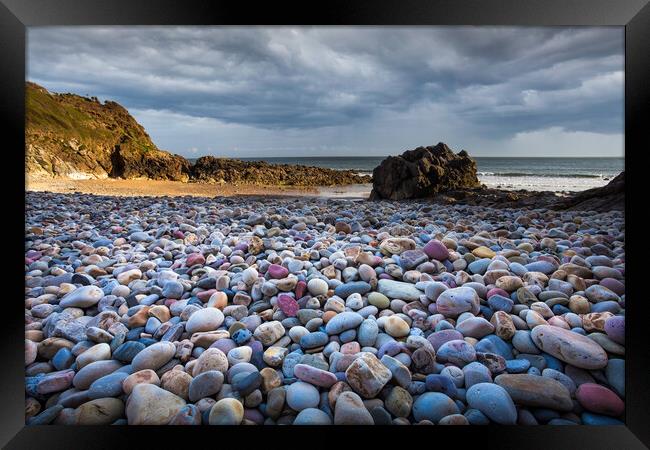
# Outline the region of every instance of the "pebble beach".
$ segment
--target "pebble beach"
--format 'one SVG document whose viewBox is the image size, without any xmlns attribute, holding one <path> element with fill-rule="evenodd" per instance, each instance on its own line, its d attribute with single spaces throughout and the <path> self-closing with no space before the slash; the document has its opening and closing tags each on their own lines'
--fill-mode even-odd
<svg viewBox="0 0 650 450">
<path fill-rule="evenodd" d="M 26 192 L 25 259 L 25 420 L 28 425 L 535 425 L 623 425 L 625 404 L 625 238 L 623 213 L 532 209 L 502 209 L 464 205 L 439 205 L 424 201 L 383 201 L 314 197 L 155 197 Z"/>
</svg>

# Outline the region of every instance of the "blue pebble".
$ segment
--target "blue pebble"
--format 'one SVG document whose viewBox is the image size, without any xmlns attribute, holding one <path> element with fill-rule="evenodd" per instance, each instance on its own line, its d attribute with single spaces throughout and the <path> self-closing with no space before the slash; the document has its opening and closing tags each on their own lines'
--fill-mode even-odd
<svg viewBox="0 0 650 450">
<path fill-rule="evenodd" d="M 514 303 L 511 299 L 497 294 L 498 295 L 492 295 L 488 300 L 488 305 L 495 311 L 504 311 L 510 313 L 512 309 Z"/>
<path fill-rule="evenodd" d="M 157 318 L 153 317 L 149 317 L 145 325 L 145 333 L 152 334 L 152 336 L 161 325 L 161 323 Z"/>
<path fill-rule="evenodd" d="M 112 247 L 112 243 L 114 242 L 108 239 L 100 239 L 96 241 L 91 245 L 95 248 L 101 247 L 103 246 Z"/>
<path fill-rule="evenodd" d="M 489 258 L 483 258 L 474 261 L 468 265 L 468 270 L 473 274 L 477 274 L 484 275 L 491 261 Z"/>
<path fill-rule="evenodd" d="M 140 338 L 137 342 L 143 343 L 145 346 L 149 346 L 158 342 L 157 340 L 152 338 L 148 338 L 144 337 L 145 338 Z"/>
<path fill-rule="evenodd" d="M 552 307 L 552 309 L 553 313 L 557 316 L 567 313 L 571 312 L 570 309 L 562 305 L 558 304 L 557 304 Z"/>
<path fill-rule="evenodd" d="M 624 425 L 624 422 L 614 418 L 607 416 L 586 412 L 581 414 L 582 423 L 585 425 L 599 426 L 604 425 Z"/>
<path fill-rule="evenodd" d="M 501 356 L 507 360 L 514 358 L 511 345 L 499 337 L 495 335 L 489 335 L 479 341 L 475 347 L 476 351 L 480 352 L 489 353 L 493 353 L 497 354 Z"/>
<path fill-rule="evenodd" d="M 249 341 L 252 337 L 252 333 L 248 329 L 244 328 L 236 331 L 231 337 L 234 342 L 238 345 L 242 345 Z"/>
<path fill-rule="evenodd" d="M 452 380 L 448 377 L 443 375 L 437 374 L 428 374 L 425 379 L 425 386 L 427 391 L 437 392 L 441 392 L 447 395 L 452 399 L 457 397 L 457 388 Z"/>
<path fill-rule="evenodd" d="M 356 334 L 357 334 L 355 329 L 350 329 L 340 333 L 339 338 L 342 343 L 352 342 L 356 338 Z"/>
<path fill-rule="evenodd" d="M 326 345 L 329 341 L 329 337 L 326 332 L 318 331 L 304 335 L 300 340 L 300 346 L 308 349 L 320 347 Z"/>
<path fill-rule="evenodd" d="M 555 357 L 551 355 L 546 353 L 542 353 L 543 358 L 546 360 L 546 367 L 549 368 L 556 370 L 560 372 L 564 372 L 564 365 L 562 361 Z"/>
<path fill-rule="evenodd" d="M 75 360 L 75 356 L 72 353 L 68 348 L 62 347 L 64 348 L 59 349 L 52 359 L 51 361 L 54 367 L 58 370 L 63 370 L 67 369 L 72 365 Z"/>
<path fill-rule="evenodd" d="M 335 295 L 336 295 L 346 300 L 351 294 L 356 293 L 363 295 L 370 291 L 372 288 L 370 284 L 364 281 L 354 281 L 356 282 L 345 283 L 338 286 L 334 291 Z"/>
<path fill-rule="evenodd" d="M 476 409 L 470 408 L 464 414 L 471 426 L 472 425 L 489 425 L 490 421 L 488 417 L 484 415 L 481 411 Z"/>
<path fill-rule="evenodd" d="M 484 305 L 480 305 L 479 309 L 485 318 L 485 319 L 489 321 L 494 313 L 494 311 L 490 308 Z"/>
<path fill-rule="evenodd" d="M 94 399 L 108 397 L 117 397 L 123 394 L 122 383 L 126 377 L 127 378 L 129 374 L 122 372 L 114 372 L 104 376 L 94 381 L 90 386 L 88 393 L 89 398 Z"/>
<path fill-rule="evenodd" d="M 523 359 L 514 359 L 512 360 L 506 360 L 506 372 L 514 374 L 525 373 L 529 369 L 530 365 L 530 361 Z"/>
<path fill-rule="evenodd" d="M 516 275 L 521 277 L 527 273 L 528 271 L 525 266 L 519 263 L 513 262 L 512 264 L 511 262 L 509 267 L 512 272 Z"/>
<path fill-rule="evenodd" d="M 133 328 L 127 332 L 126 336 L 126 340 L 129 341 L 135 341 L 139 339 L 140 338 L 140 334 L 144 332 L 144 327 L 136 327 L 138 328 Z"/>
<path fill-rule="evenodd" d="M 126 363 L 130 363 L 136 355 L 146 347 L 146 344 L 136 341 L 127 341 L 121 345 L 114 351 L 113 355 L 113 359 Z"/>
<path fill-rule="evenodd" d="M 535 367 L 530 367 L 527 372 L 530 376 L 531 375 L 541 376 L 541 373 L 539 369 Z"/>
<path fill-rule="evenodd" d="M 572 328 L 571 331 L 582 335 L 586 335 L 587 334 L 585 330 L 581 328 L 575 327 L 577 328 Z"/>
<path fill-rule="evenodd" d="M 610 312 L 614 314 L 618 314 L 621 310 L 621 307 L 618 302 L 614 301 L 604 301 L 591 305 L 591 312 Z"/>
</svg>

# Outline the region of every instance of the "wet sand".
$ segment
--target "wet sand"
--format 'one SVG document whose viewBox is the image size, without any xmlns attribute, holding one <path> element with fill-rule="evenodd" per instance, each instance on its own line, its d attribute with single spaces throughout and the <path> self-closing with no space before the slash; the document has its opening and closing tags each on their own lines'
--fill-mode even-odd
<svg viewBox="0 0 650 450">
<path fill-rule="evenodd" d="M 187 183 L 176 181 L 133 180 L 111 179 L 100 180 L 96 179 L 79 180 L 61 179 L 28 179 L 26 183 L 26 191 L 44 191 L 58 193 L 75 193 L 122 196 L 185 196 L 208 197 L 223 196 L 227 197 L 240 195 L 251 196 L 265 195 L 270 196 L 317 196 L 321 195 L 318 188 L 310 187 L 289 187 L 250 185 L 237 185 L 198 183 Z"/>
</svg>

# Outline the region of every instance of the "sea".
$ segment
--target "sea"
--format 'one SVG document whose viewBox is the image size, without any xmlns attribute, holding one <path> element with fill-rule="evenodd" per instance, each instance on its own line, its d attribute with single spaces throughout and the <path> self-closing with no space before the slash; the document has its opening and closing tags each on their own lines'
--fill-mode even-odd
<svg viewBox="0 0 650 450">
<path fill-rule="evenodd" d="M 580 191 L 605 185 L 624 169 L 624 158 L 609 157 L 605 158 L 586 157 L 582 158 L 568 157 L 564 158 L 550 157 L 475 157 L 479 180 L 488 187 L 509 190 L 562 191 Z M 353 170 L 359 173 L 372 174 L 373 169 L 386 157 L 380 156 L 360 157 L 276 157 L 238 158 L 245 161 L 263 160 L 273 164 L 296 164 L 322 167 L 340 170 Z"/>
</svg>

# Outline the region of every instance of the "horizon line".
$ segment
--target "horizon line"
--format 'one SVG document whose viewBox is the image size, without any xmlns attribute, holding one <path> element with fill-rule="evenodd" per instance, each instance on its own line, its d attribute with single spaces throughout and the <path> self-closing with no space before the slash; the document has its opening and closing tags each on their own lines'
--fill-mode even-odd
<svg viewBox="0 0 650 450">
<path fill-rule="evenodd" d="M 206 156 L 211 156 L 219 158 L 244 158 L 248 159 L 257 158 L 261 159 L 276 158 L 284 158 L 297 159 L 302 158 L 306 159 L 313 158 L 369 158 L 386 158 L 390 156 L 400 156 L 399 154 L 391 155 L 360 155 L 338 156 L 324 156 L 320 155 L 306 156 L 230 156 L 214 154 L 206 154 L 199 156 L 184 156 L 189 159 L 197 159 Z M 501 158 L 524 159 L 537 159 L 541 158 L 564 159 L 592 159 L 596 158 L 601 159 L 625 159 L 624 155 L 620 156 L 536 156 L 508 156 L 504 155 L 486 156 L 476 156 L 468 155 L 472 158 Z"/>
</svg>

